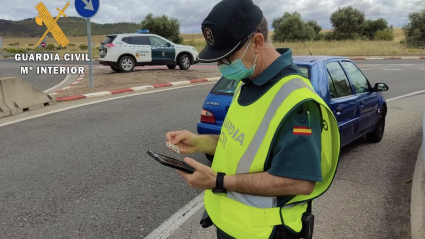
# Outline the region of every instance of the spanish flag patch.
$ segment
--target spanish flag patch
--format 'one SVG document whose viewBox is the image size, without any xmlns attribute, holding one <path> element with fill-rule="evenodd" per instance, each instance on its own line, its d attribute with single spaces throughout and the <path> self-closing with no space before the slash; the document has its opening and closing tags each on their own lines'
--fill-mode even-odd
<svg viewBox="0 0 425 239">
<path fill-rule="evenodd" d="M 307 127 L 294 127 L 293 130 L 293 134 L 296 135 L 310 135 L 312 134 L 312 130 Z"/>
</svg>

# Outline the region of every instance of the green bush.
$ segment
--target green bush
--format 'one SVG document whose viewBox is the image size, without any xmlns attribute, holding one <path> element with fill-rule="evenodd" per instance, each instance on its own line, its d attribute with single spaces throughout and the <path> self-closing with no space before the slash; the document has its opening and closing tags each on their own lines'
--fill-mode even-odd
<svg viewBox="0 0 425 239">
<path fill-rule="evenodd" d="M 58 47 L 57 45 L 56 50 L 61 50 L 62 49 L 59 45 Z"/>
<path fill-rule="evenodd" d="M 30 44 L 27 46 L 34 46 L 34 44 Z"/>
<path fill-rule="evenodd" d="M 425 19 L 425 9 L 421 10 L 422 11 L 411 13 L 409 15 L 409 23 L 404 26 L 403 27 L 404 34 L 406 38 L 406 46 L 410 48 L 425 49 L 425 23 L 424 25 Z"/>
<path fill-rule="evenodd" d="M 54 50 L 57 48 L 53 45 L 55 44 L 48 44 L 46 47 L 47 50 Z"/>
<path fill-rule="evenodd" d="M 19 42 L 15 42 L 14 44 L 15 46 L 19 46 L 21 44 Z"/>
<path fill-rule="evenodd" d="M 27 53 L 27 50 L 23 48 L 5 48 L 5 52 L 6 51 L 10 53 Z"/>
<path fill-rule="evenodd" d="M 331 41 L 335 40 L 335 35 L 333 31 L 328 31 L 330 32 L 326 32 L 324 35 L 326 36 L 324 36 L 326 41 Z"/>
<path fill-rule="evenodd" d="M 15 44 L 12 43 L 8 44 L 8 46 L 15 46 L 13 45 Z"/>
<path fill-rule="evenodd" d="M 314 41 L 320 41 L 325 40 L 326 35 L 323 33 L 319 33 L 315 36 Z"/>
<path fill-rule="evenodd" d="M 88 45 L 84 44 L 82 44 L 79 46 L 80 50 L 87 50 L 88 49 Z"/>
<path fill-rule="evenodd" d="M 26 48 L 27 51 L 32 51 L 32 48 Z"/>
<path fill-rule="evenodd" d="M 73 47 L 77 45 L 75 44 L 72 43 L 68 44 L 68 46 Z"/>
<path fill-rule="evenodd" d="M 406 44 L 406 39 L 402 39 L 401 41 L 400 39 L 400 44 Z"/>
<path fill-rule="evenodd" d="M 394 40 L 394 36 L 393 29 L 389 28 L 382 30 L 378 30 L 375 35 L 375 40 L 392 41 Z"/>
</svg>

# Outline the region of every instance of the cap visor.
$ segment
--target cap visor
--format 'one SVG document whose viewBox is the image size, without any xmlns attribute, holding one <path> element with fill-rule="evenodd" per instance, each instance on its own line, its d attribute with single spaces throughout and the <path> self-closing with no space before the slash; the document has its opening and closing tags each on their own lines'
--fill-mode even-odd
<svg viewBox="0 0 425 239">
<path fill-rule="evenodd" d="M 199 53 L 198 58 L 197 56 L 199 62 L 207 63 L 214 62 L 218 61 L 225 58 L 229 56 L 240 48 L 242 41 L 235 46 L 235 47 L 227 49 L 219 50 L 211 50 L 207 47 L 206 47 Z"/>
</svg>

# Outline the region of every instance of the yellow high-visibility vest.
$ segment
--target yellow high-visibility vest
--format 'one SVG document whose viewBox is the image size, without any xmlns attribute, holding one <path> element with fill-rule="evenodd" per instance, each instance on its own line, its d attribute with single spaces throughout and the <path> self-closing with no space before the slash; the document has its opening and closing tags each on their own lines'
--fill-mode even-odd
<svg viewBox="0 0 425 239">
<path fill-rule="evenodd" d="M 205 208 L 213 223 L 219 228 L 234 238 L 243 239 L 257 239 L 269 238 L 273 230 L 274 226 L 282 224 L 296 233 L 300 232 L 302 228 L 301 218 L 307 207 L 307 201 L 320 196 L 329 188 L 336 172 L 340 150 L 340 139 L 337 121 L 334 115 L 322 98 L 315 92 L 309 80 L 298 75 L 293 75 L 282 78 L 268 92 L 253 103 L 247 106 L 242 106 L 234 99 L 238 99 L 242 82 L 237 87 L 223 125 L 215 153 L 212 168 L 216 172 L 223 172 L 230 175 L 249 173 L 264 172 L 266 159 L 271 149 L 272 141 L 281 122 L 295 106 L 308 100 L 315 100 L 320 106 L 324 126 L 321 135 L 321 160 L 322 182 L 316 182 L 313 192 L 309 195 L 297 195 L 281 207 L 276 207 L 277 197 L 268 197 L 251 195 L 229 191 L 225 194 L 213 194 L 211 190 L 205 190 L 204 202 Z"/>
</svg>

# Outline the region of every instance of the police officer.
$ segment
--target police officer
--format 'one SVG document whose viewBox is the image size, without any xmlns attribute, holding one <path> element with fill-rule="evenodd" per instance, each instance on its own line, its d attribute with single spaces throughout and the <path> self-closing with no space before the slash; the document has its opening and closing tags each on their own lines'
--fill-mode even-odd
<svg viewBox="0 0 425 239">
<path fill-rule="evenodd" d="M 217 238 L 240 238 L 244 239 L 269 238 L 303 238 L 311 229 L 313 222 L 311 211 L 311 201 L 325 192 L 329 187 L 335 174 L 339 156 L 340 142 L 337 121 L 325 102 L 317 95 L 308 79 L 293 62 L 291 49 L 275 49 L 269 39 L 267 22 L 260 9 L 250 0 L 223 0 L 216 5 L 202 23 L 202 29 L 207 45 L 200 53 L 198 58 L 199 62 L 215 62 L 224 77 L 239 82 L 221 130 L 221 135 L 197 135 L 188 131 L 175 131 L 166 133 L 166 139 L 179 146 L 182 154 L 200 152 L 215 155 L 211 168 L 187 157 L 185 161 L 197 170 L 194 174 L 188 174 L 178 171 L 191 187 L 205 190 L 204 203 L 206 211 L 217 229 Z"/>
</svg>

